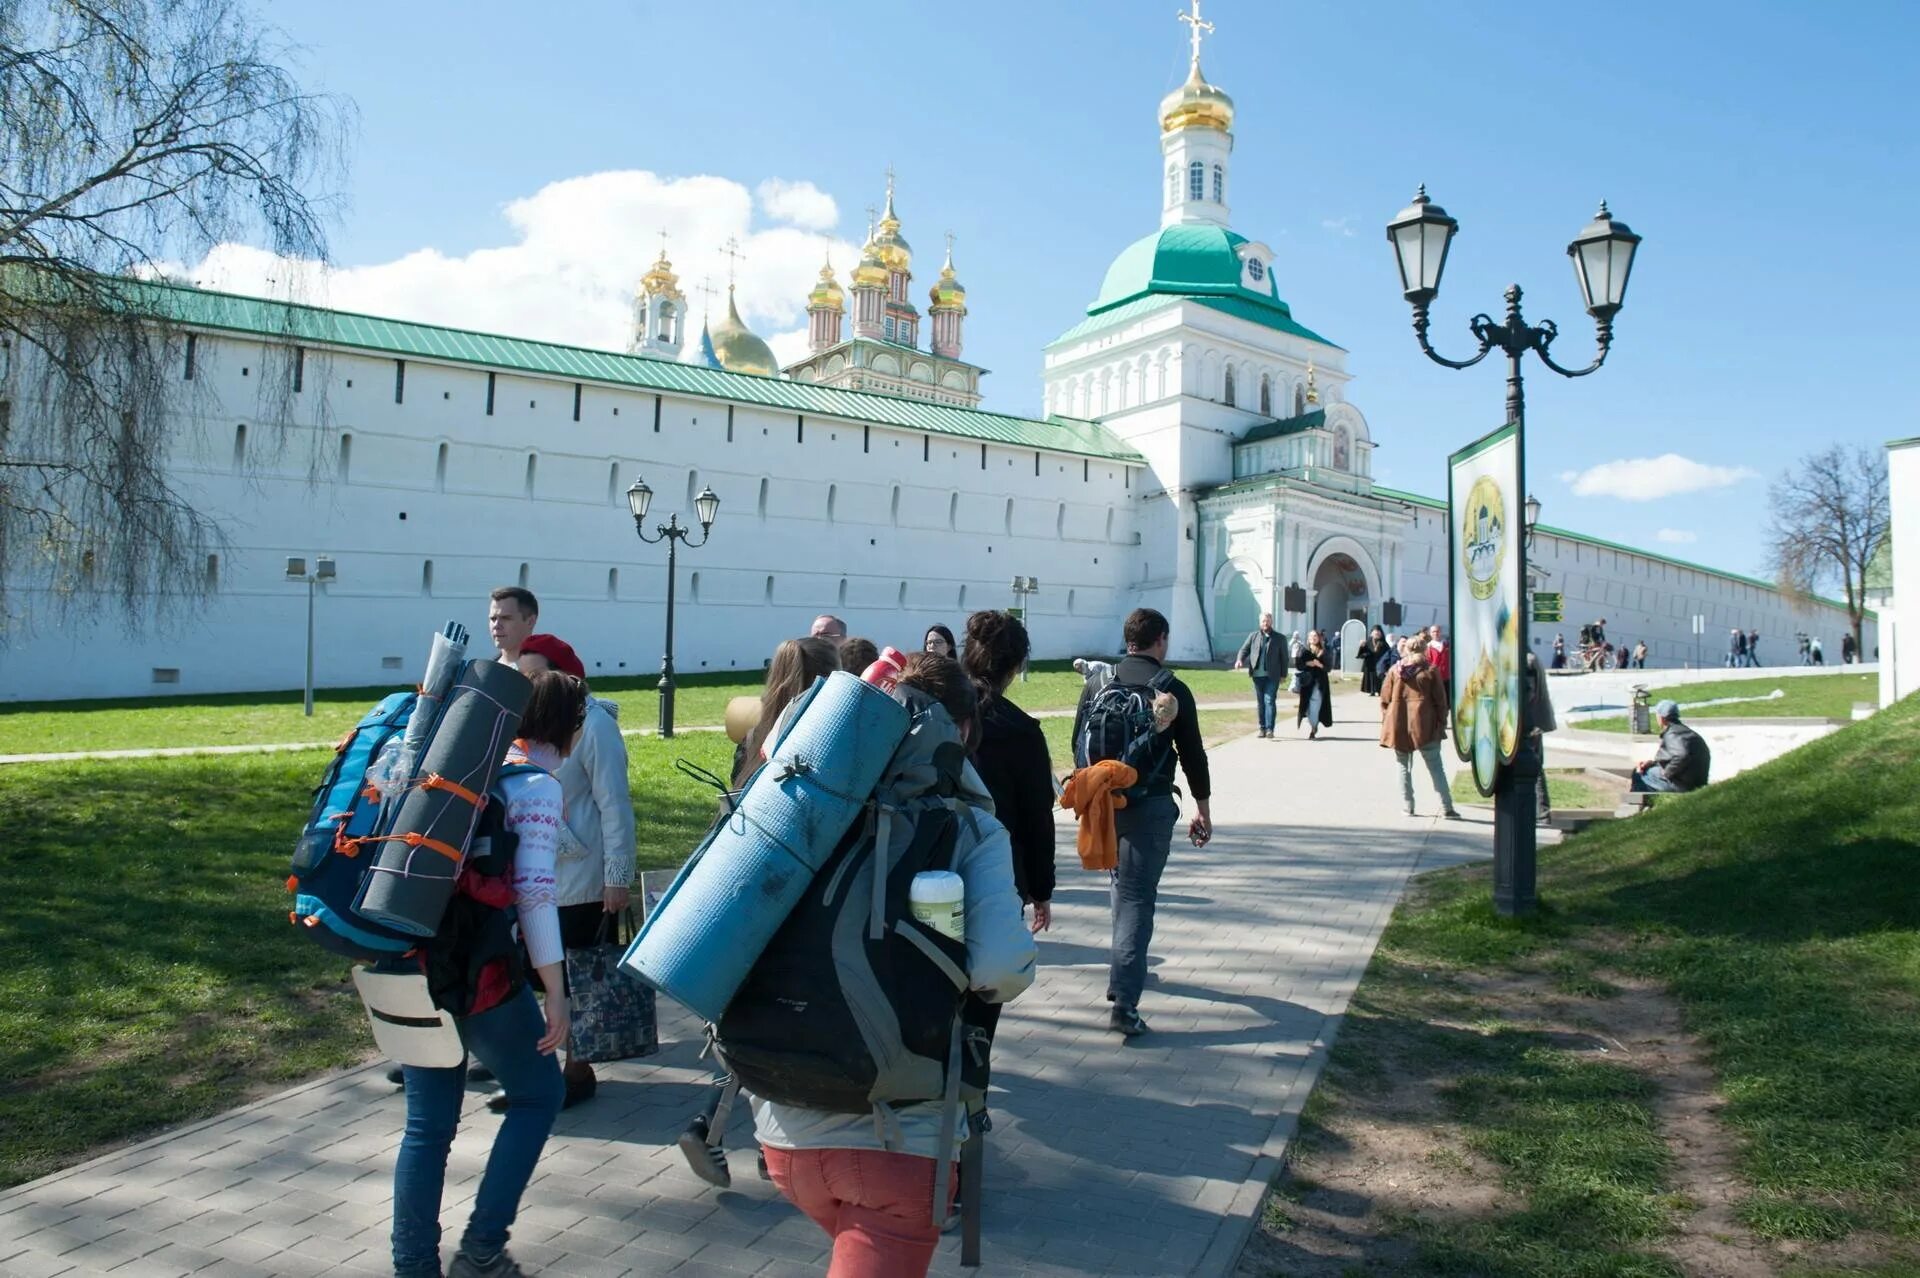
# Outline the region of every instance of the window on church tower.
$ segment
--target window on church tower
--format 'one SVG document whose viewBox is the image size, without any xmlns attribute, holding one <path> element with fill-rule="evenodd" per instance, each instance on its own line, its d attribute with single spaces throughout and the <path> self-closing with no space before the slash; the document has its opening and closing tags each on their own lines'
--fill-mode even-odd
<svg viewBox="0 0 1920 1278">
<path fill-rule="evenodd" d="M 1179 177 L 1177 165 L 1169 165 L 1167 172 L 1167 206 L 1171 207 L 1179 203 Z"/>
<path fill-rule="evenodd" d="M 1205 199 L 1205 166 L 1199 161 L 1194 161 L 1189 164 L 1188 185 L 1188 199 L 1196 201 Z"/>
<path fill-rule="evenodd" d="M 1259 412 L 1264 416 L 1271 416 L 1271 384 L 1270 379 L 1267 375 L 1263 375 L 1260 382 L 1259 395 Z"/>
<path fill-rule="evenodd" d="M 1213 201 L 1217 203 L 1224 203 L 1224 166 L 1217 163 L 1213 167 Z"/>
<path fill-rule="evenodd" d="M 1233 369 L 1229 367 L 1225 372 L 1224 395 L 1224 403 L 1231 408 L 1236 405 L 1235 381 Z"/>
</svg>

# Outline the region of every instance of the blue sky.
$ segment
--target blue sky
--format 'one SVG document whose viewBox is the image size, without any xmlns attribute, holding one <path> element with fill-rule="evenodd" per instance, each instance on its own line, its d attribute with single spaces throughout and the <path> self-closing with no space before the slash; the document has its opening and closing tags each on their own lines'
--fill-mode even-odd
<svg viewBox="0 0 1920 1278">
<path fill-rule="evenodd" d="M 1530 473 L 1548 522 L 1744 572 L 1763 568 L 1766 480 L 1831 440 L 1873 443 L 1916 433 L 1913 394 L 1895 380 L 1910 319 L 1919 170 L 1911 78 L 1920 7 L 1885 2 L 1553 5 L 1487 11 L 1408 0 L 1211 0 L 1205 70 L 1238 104 L 1232 199 L 1234 228 L 1275 247 L 1282 292 L 1301 321 L 1349 349 L 1350 397 L 1374 427 L 1380 483 L 1442 495 L 1447 452 L 1499 422 L 1504 388 L 1494 361 L 1462 374 L 1431 366 L 1415 348 L 1382 228 L 1421 181 L 1462 224 L 1435 313 L 1435 342 L 1456 356 L 1468 351 L 1467 316 L 1497 309 L 1505 283 L 1523 284 L 1530 318 L 1559 321 L 1561 361 L 1584 363 L 1592 338 L 1563 249 L 1602 198 L 1645 239 L 1607 368 L 1576 383 L 1528 368 Z M 749 322 L 768 337 L 799 327 L 799 301 L 827 240 L 857 245 L 891 162 L 923 293 L 949 229 L 970 298 L 967 356 L 989 368 L 987 408 L 1037 411 L 1041 346 L 1079 318 L 1114 254 L 1158 223 L 1157 100 L 1184 75 L 1186 43 L 1171 0 L 961 5 L 845 3 L 381 3 L 335 0 L 265 9 L 297 45 L 305 81 L 353 99 L 359 116 L 333 249 L 342 275 L 333 303 L 579 341 L 619 326 L 616 306 L 669 224 L 682 274 L 722 272 L 717 242 L 735 227 L 749 245 L 739 291 Z M 1715 483 L 1648 502 L 1610 494 Z M 245 276 L 202 266 L 211 283 Z"/>
</svg>

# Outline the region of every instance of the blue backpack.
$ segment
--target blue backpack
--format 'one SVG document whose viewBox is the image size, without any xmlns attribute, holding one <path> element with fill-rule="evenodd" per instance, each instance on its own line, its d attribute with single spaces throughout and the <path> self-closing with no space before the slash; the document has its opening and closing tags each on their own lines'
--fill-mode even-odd
<svg viewBox="0 0 1920 1278">
<path fill-rule="evenodd" d="M 373 707 L 341 742 L 315 790 L 313 808 L 296 845 L 286 888 L 295 895 L 289 921 L 317 944 L 354 961 L 375 963 L 412 953 L 430 939 L 397 930 L 361 915 L 358 908 L 375 856 L 383 811 L 382 795 L 367 776 L 389 744 L 396 746 L 419 702 L 417 693 L 395 692 Z M 540 770 L 529 765 L 506 765 L 499 770 L 472 837 L 462 852 L 476 873 L 486 876 L 505 875 L 518 840 L 505 829 L 505 801 L 499 784 L 511 776 Z"/>
<path fill-rule="evenodd" d="M 394 692 L 373 707 L 339 744 L 315 791 L 312 811 L 295 847 L 287 888 L 296 895 L 289 919 L 304 934 L 327 949 L 358 961 L 375 962 L 408 953 L 420 939 L 361 918 L 353 910 L 374 852 L 356 841 L 372 836 L 381 814 L 381 794 L 367 782 L 367 773 L 384 748 L 403 734 L 419 699 L 416 692 Z"/>
</svg>

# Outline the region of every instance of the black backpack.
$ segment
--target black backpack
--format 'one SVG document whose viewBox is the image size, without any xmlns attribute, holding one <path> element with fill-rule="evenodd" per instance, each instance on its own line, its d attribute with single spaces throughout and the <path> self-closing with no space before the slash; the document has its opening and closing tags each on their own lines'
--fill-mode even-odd
<svg viewBox="0 0 1920 1278">
<path fill-rule="evenodd" d="M 1170 690 L 1175 678 L 1172 672 L 1162 668 L 1145 684 L 1126 684 L 1114 679 L 1095 690 L 1087 705 L 1074 741 L 1075 767 L 1085 767 L 1101 761 L 1116 760 L 1136 769 L 1138 782 L 1128 793 L 1142 793 L 1165 765 L 1171 748 L 1171 730 L 1156 733 L 1152 708 L 1156 694 Z"/>
<path fill-rule="evenodd" d="M 773 938 L 713 1030 L 717 1054 L 745 1091 L 764 1100 L 832 1112 L 874 1115 L 883 1129 L 895 1105 L 942 1102 L 944 1151 L 937 1164 L 936 1215 L 944 1215 L 946 1183 L 963 1118 L 984 1100 L 990 1035 L 970 1019 L 966 946 L 915 919 L 909 905 L 910 884 L 919 872 L 952 869 L 959 837 L 979 834 L 971 808 L 960 795 L 966 750 L 946 712 L 917 690 L 902 689 L 914 723 L 854 826 L 819 869 L 808 891 Z"/>
</svg>

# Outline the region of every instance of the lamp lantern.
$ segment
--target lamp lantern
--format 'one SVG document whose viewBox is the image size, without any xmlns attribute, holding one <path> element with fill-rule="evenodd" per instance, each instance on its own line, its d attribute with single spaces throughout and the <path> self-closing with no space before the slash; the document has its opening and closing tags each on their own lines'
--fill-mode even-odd
<svg viewBox="0 0 1920 1278">
<path fill-rule="evenodd" d="M 1641 238 L 1622 223 L 1615 221 L 1603 200 L 1594 218 L 1569 245 L 1567 251 L 1573 262 L 1577 278 L 1588 312 L 1598 320 L 1610 320 L 1622 307 L 1634 256 Z"/>
<path fill-rule="evenodd" d="M 627 491 L 627 498 L 631 513 L 637 525 L 644 520 L 653 495 L 651 488 L 645 483 L 643 478 L 638 477 Z"/>
<path fill-rule="evenodd" d="M 1542 504 L 1536 495 L 1529 493 L 1524 504 L 1526 533 L 1530 541 L 1538 523 L 1542 508 Z"/>
<path fill-rule="evenodd" d="M 1432 203 L 1422 184 L 1412 202 L 1389 223 L 1387 234 L 1394 247 L 1406 300 L 1418 307 L 1430 303 L 1438 293 L 1450 242 L 1459 225 L 1441 207 Z"/>
<path fill-rule="evenodd" d="M 704 487 L 694 500 L 697 518 L 704 530 L 710 528 L 717 516 L 720 500 L 710 487 Z"/>
</svg>

